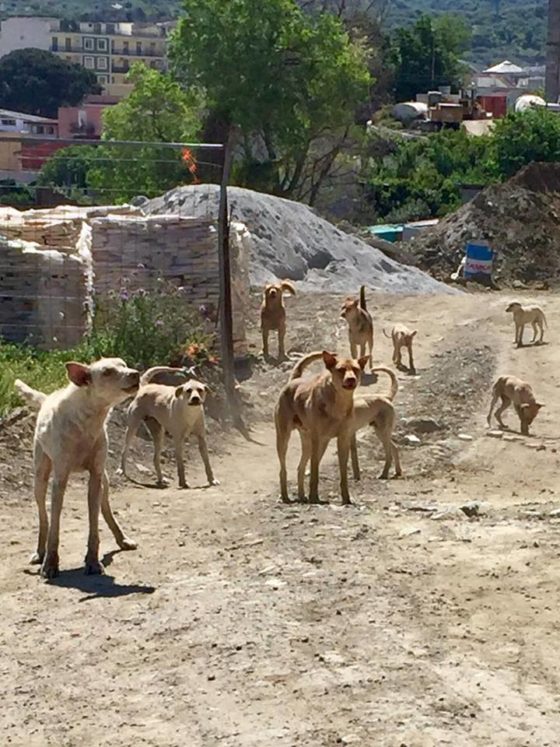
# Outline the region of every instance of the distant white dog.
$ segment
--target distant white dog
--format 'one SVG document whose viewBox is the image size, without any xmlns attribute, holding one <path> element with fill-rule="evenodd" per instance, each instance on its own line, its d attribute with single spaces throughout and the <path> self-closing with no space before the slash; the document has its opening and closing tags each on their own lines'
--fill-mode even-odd
<svg viewBox="0 0 560 747">
<path fill-rule="evenodd" d="M 523 345 L 523 334 L 525 324 L 531 324 L 533 329 L 533 336 L 532 343 L 537 342 L 537 336 L 540 330 L 539 344 L 543 342 L 544 332 L 544 327 L 548 327 L 545 315 L 541 308 L 538 305 L 524 306 L 518 302 L 511 302 L 506 309 L 506 312 L 512 313 L 515 325 L 515 342 L 519 348 Z"/>
<path fill-rule="evenodd" d="M 66 368 L 70 382 L 67 387 L 48 395 L 31 388 L 20 380 L 15 380 L 15 386 L 22 397 L 39 411 L 34 435 L 34 488 L 39 516 L 39 531 L 37 551 L 31 558 L 32 563 L 42 564 L 41 575 L 47 578 L 58 576 L 59 566 L 58 548 L 60 520 L 64 494 L 71 472 L 89 471 L 88 499 L 89 529 L 85 567 L 86 574 L 99 574 L 105 572 L 99 558 L 99 513 L 100 509 L 120 548 L 126 550 L 136 549 L 136 544 L 126 537 L 112 513 L 109 501 L 109 485 L 105 468 L 108 446 L 106 423 L 113 406 L 135 394 L 138 388 L 140 375 L 138 371 L 128 368 L 122 359 L 102 359 L 90 365 L 74 362 L 67 363 Z M 50 527 L 46 507 L 46 494 L 51 470 L 53 474 Z"/>
</svg>

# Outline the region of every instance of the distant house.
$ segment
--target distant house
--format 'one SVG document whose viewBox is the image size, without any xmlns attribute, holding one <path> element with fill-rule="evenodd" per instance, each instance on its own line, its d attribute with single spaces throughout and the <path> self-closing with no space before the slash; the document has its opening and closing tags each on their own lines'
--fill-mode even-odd
<svg viewBox="0 0 560 747">
<path fill-rule="evenodd" d="M 33 181 L 45 160 L 61 146 L 56 143 L 25 143 L 24 138 L 29 136 L 54 138 L 58 137 L 58 120 L 50 119 L 4 109 L 0 109 L 0 179 L 10 178 L 20 182 L 27 183 Z"/>
<path fill-rule="evenodd" d="M 175 23 L 170 22 L 157 23 L 109 22 L 81 22 L 39 17 L 10 17 L 0 23 L 0 57 L 18 49 L 32 47 L 49 51 L 70 62 L 79 64 L 95 73 L 98 81 L 106 93 L 123 97 L 131 91 L 131 85 L 125 78 L 134 61 L 141 61 L 151 68 L 158 70 L 167 70 L 167 38 Z"/>
<path fill-rule="evenodd" d="M 4 109 L 0 109 L 0 132 L 17 133 L 33 135 L 46 135 L 54 137 L 58 136 L 58 121 L 56 120 Z"/>
<path fill-rule="evenodd" d="M 99 139 L 102 133 L 102 116 L 105 109 L 118 103 L 120 97 L 103 95 L 88 95 L 81 104 L 73 107 L 68 106 L 59 108 L 58 113 L 58 119 L 59 137 L 63 138 L 88 139 Z"/>
</svg>

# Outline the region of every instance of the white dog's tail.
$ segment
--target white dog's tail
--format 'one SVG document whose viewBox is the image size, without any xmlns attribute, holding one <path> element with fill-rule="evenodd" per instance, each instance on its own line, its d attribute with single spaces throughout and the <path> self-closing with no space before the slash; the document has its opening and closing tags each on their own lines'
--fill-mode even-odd
<svg viewBox="0 0 560 747">
<path fill-rule="evenodd" d="M 290 381 L 301 377 L 305 369 L 314 362 L 323 359 L 323 351 L 316 351 L 307 355 L 300 359 L 300 360 L 293 369 L 290 375 Z"/>
<path fill-rule="evenodd" d="M 164 366 L 156 366 L 145 371 L 140 378 L 139 386 L 144 386 L 152 382 L 154 378 L 160 374 L 170 373 L 173 374 L 182 374 L 186 379 L 192 374 L 189 369 Z"/>
<path fill-rule="evenodd" d="M 30 387 L 22 381 L 16 378 L 14 384 L 20 396 L 30 405 L 35 409 L 39 410 L 47 396 L 47 395 Z"/>
<path fill-rule="evenodd" d="M 394 401 L 399 389 L 398 381 L 396 376 L 394 372 L 390 369 L 385 367 L 377 367 L 372 369 L 372 373 L 381 372 L 386 374 L 390 377 L 391 383 L 391 387 L 390 392 L 385 395 L 389 400 Z"/>
<path fill-rule="evenodd" d="M 383 327 L 382 329 L 383 333 L 386 338 L 391 339 L 392 339 L 392 336 L 388 334 L 387 333 Z"/>
</svg>

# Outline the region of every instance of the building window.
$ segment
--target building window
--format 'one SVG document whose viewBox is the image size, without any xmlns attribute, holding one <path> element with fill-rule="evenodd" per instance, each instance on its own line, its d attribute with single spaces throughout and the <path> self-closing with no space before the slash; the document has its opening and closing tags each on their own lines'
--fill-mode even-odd
<svg viewBox="0 0 560 747">
<path fill-rule="evenodd" d="M 52 37 L 51 49 L 53 52 L 57 52 L 58 50 L 58 38 L 56 37 Z"/>
<path fill-rule="evenodd" d="M 107 70 L 108 68 L 108 59 L 105 57 L 98 57 L 97 60 L 97 69 L 102 70 Z"/>
<path fill-rule="evenodd" d="M 123 54 L 128 55 L 129 53 L 129 43 L 130 42 L 126 41 L 124 42 L 123 43 Z"/>
<path fill-rule="evenodd" d="M 115 32 L 115 24 L 113 23 L 107 23 L 106 26 L 106 33 L 109 34 L 114 34 Z"/>
<path fill-rule="evenodd" d="M 71 38 L 67 37 L 66 39 L 65 37 L 65 50 L 67 51 L 71 51 L 72 49 L 72 42 Z"/>
<path fill-rule="evenodd" d="M 142 55 L 142 42 L 136 42 L 136 54 L 138 55 Z"/>
<path fill-rule="evenodd" d="M 98 74 L 97 79 L 100 84 L 107 84 L 108 80 L 108 77 L 105 75 L 99 75 Z"/>
<path fill-rule="evenodd" d="M 95 34 L 101 34 L 101 24 L 99 23 L 94 23 L 93 28 L 94 35 Z"/>
<path fill-rule="evenodd" d="M 88 69 L 94 69 L 94 58 L 90 56 L 85 56 L 84 59 L 84 67 Z"/>
<path fill-rule="evenodd" d="M 46 129 L 47 134 L 54 134 L 54 127 L 50 126 L 47 126 Z"/>
<path fill-rule="evenodd" d="M 97 39 L 97 49 L 100 51 L 107 51 L 108 47 L 107 44 L 107 40 L 102 38 L 98 38 L 100 39 Z"/>
<path fill-rule="evenodd" d="M 93 51 L 94 47 L 94 39 L 92 38 L 84 38 L 83 43 L 84 49 L 89 51 Z"/>
<path fill-rule="evenodd" d="M 16 120 L 14 119 L 2 119 L 0 123 L 4 126 L 16 126 Z"/>
</svg>

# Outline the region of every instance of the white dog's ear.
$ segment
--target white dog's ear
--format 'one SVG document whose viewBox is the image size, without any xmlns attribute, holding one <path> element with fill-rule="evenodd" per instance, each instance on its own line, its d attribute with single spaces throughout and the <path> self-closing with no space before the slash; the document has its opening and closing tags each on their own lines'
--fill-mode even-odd
<svg viewBox="0 0 560 747">
<path fill-rule="evenodd" d="M 323 351 L 322 354 L 323 361 L 327 369 L 330 370 L 334 368 L 337 363 L 337 357 L 334 353 L 327 351 Z"/>
<path fill-rule="evenodd" d="M 203 384 L 204 390 L 207 394 L 212 394 L 212 390 L 210 388 L 207 384 Z"/>
<path fill-rule="evenodd" d="M 545 406 L 544 403 L 540 403 L 538 402 L 536 403 L 535 403 L 537 408 L 541 409 Z"/>
<path fill-rule="evenodd" d="M 410 336 L 412 338 L 414 338 L 416 336 L 417 332 L 417 330 L 413 330 Z"/>
<path fill-rule="evenodd" d="M 80 387 L 89 384 L 91 380 L 91 372 L 88 365 L 72 361 L 66 363 L 67 376 L 71 382 Z"/>
<path fill-rule="evenodd" d="M 182 385 L 175 388 L 175 396 L 178 398 L 182 397 L 182 396 L 184 392 L 184 385 Z"/>
</svg>

